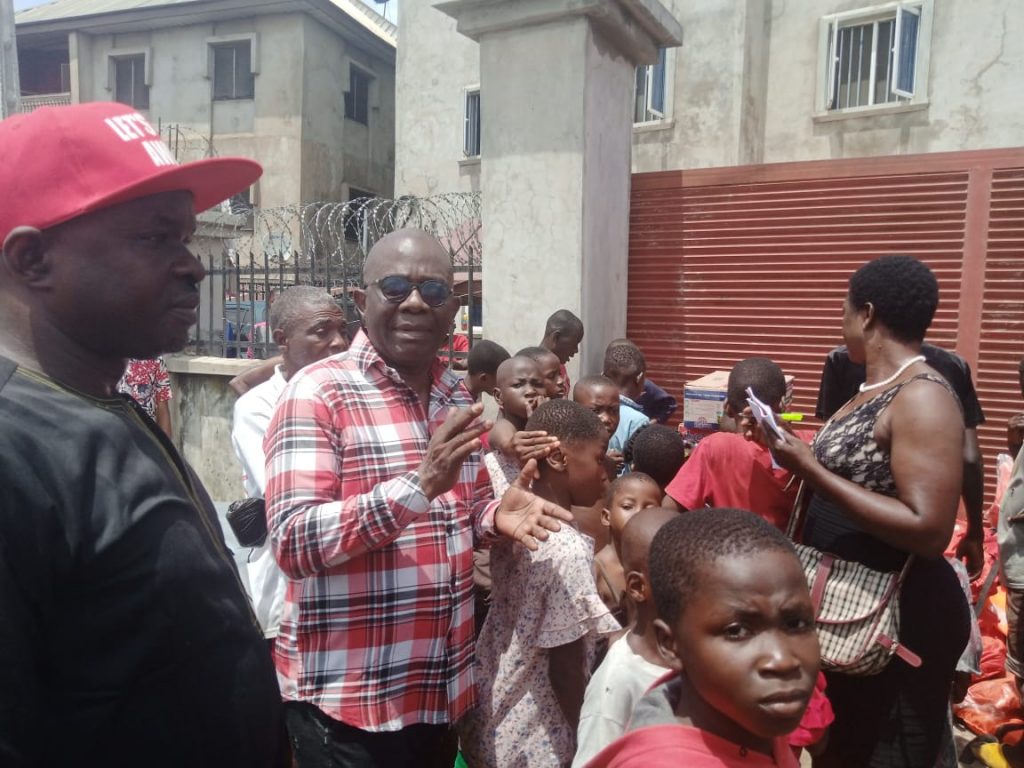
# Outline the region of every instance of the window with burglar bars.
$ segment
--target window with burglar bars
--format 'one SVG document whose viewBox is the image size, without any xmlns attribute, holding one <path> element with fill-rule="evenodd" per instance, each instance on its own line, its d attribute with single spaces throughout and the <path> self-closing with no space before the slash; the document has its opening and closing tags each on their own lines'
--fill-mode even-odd
<svg viewBox="0 0 1024 768">
<path fill-rule="evenodd" d="M 665 116 L 667 51 L 663 47 L 659 52 L 659 61 L 655 65 L 637 66 L 636 73 L 634 116 L 634 123 L 643 123 L 663 120 Z"/>
<path fill-rule="evenodd" d="M 149 87 L 145 81 L 145 54 L 134 55 L 114 58 L 115 101 L 140 109 L 149 109 Z"/>
<path fill-rule="evenodd" d="M 249 40 L 213 45 L 213 74 L 214 100 L 254 99 L 254 76 L 252 70 L 252 48 Z"/>
<path fill-rule="evenodd" d="M 905 103 L 912 101 L 922 88 L 920 58 L 923 6 L 919 3 L 896 3 L 874 10 L 837 15 L 824 20 L 828 25 L 828 41 L 826 110 L 833 111 Z"/>
<path fill-rule="evenodd" d="M 481 105 L 479 88 L 465 90 L 464 145 L 464 155 L 468 158 L 479 157 L 481 152 Z"/>
<path fill-rule="evenodd" d="M 344 95 L 345 114 L 346 118 L 365 125 L 369 123 L 369 92 L 372 76 L 354 65 L 350 65 L 350 82 L 349 89 Z"/>
</svg>

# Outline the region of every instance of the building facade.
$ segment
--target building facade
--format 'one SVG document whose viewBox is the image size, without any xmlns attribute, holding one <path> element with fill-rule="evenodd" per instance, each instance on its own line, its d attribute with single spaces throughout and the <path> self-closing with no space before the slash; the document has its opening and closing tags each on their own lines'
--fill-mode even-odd
<svg viewBox="0 0 1024 768">
<path fill-rule="evenodd" d="M 662 0 L 684 27 L 683 47 L 665 51 L 661 65 L 638 70 L 634 109 L 633 170 L 639 172 L 985 149 L 1020 145 L 1024 130 L 1024 105 L 1018 76 L 1024 67 L 1024 4 L 993 0 L 912 0 L 876 3 L 866 0 Z M 399 28 L 396 190 L 397 194 L 477 190 L 480 162 L 486 162 L 486 147 L 480 147 L 480 98 L 478 45 L 456 31 L 454 20 L 434 8 L 437 0 L 402 0 Z"/>
<path fill-rule="evenodd" d="M 101 5 L 87 0 L 57 0 L 16 15 L 23 111 L 47 104 L 111 100 L 134 106 L 157 127 L 181 161 L 210 154 L 247 156 L 262 162 L 265 172 L 244 201 L 267 208 L 324 201 L 344 201 L 364 195 L 390 197 L 393 191 L 394 147 L 395 27 L 358 0 L 285 0 L 281 2 L 228 0 L 170 1 L 157 4 L 143 0 L 113 0 Z"/>
</svg>

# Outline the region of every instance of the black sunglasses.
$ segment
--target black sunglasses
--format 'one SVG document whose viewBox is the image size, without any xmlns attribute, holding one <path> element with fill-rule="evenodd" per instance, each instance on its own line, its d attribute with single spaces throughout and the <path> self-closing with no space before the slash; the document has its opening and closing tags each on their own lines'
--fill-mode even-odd
<svg viewBox="0 0 1024 768">
<path fill-rule="evenodd" d="M 413 290 L 417 290 L 424 303 L 435 308 L 443 306 L 448 300 L 452 293 L 451 287 L 444 281 L 433 279 L 429 279 L 416 283 L 403 276 L 393 275 L 376 280 L 372 284 L 377 286 L 386 301 L 390 303 L 401 303 L 409 297 Z"/>
</svg>

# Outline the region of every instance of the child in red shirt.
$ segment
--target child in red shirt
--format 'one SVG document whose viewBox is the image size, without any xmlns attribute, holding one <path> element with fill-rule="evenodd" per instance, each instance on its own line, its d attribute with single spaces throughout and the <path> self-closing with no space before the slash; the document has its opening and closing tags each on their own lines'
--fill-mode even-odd
<svg viewBox="0 0 1024 768">
<path fill-rule="evenodd" d="M 749 509 L 782 530 L 786 527 L 797 494 L 797 484 L 789 470 L 773 467 L 770 451 L 758 443 L 746 440 L 742 433 L 716 432 L 702 439 L 666 489 L 666 502 L 672 501 L 683 510 L 698 509 L 705 506 Z M 768 358 L 750 358 L 735 364 L 729 376 L 725 413 L 738 421 L 747 405 L 746 390 L 750 386 L 756 395 L 776 412 L 781 412 L 786 389 L 783 371 Z"/>
<path fill-rule="evenodd" d="M 661 654 L 673 671 L 639 701 L 626 734 L 600 752 L 587 768 L 770 767 L 796 768 L 798 764 L 784 736 L 797 728 L 813 693 L 818 673 L 819 651 L 812 603 L 803 570 L 790 541 L 780 531 L 749 512 L 731 509 L 709 509 L 688 513 L 665 524 L 655 535 L 649 554 L 650 580 L 659 617 L 654 626 Z"/>
</svg>

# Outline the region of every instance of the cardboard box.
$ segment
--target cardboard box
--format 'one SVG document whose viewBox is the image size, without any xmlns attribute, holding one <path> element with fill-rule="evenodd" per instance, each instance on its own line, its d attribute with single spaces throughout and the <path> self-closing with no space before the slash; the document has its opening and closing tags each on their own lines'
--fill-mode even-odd
<svg viewBox="0 0 1024 768">
<path fill-rule="evenodd" d="M 717 371 L 684 384 L 683 423 L 687 431 L 705 432 L 717 430 L 724 411 L 724 405 L 726 400 L 729 371 Z"/>
<path fill-rule="evenodd" d="M 715 371 L 684 385 L 683 418 L 680 431 L 692 434 L 697 438 L 718 430 L 721 418 L 724 413 L 724 407 L 727 394 L 729 371 Z M 786 375 L 786 395 L 783 402 L 784 407 L 788 405 L 793 393 L 794 376 Z"/>
</svg>

